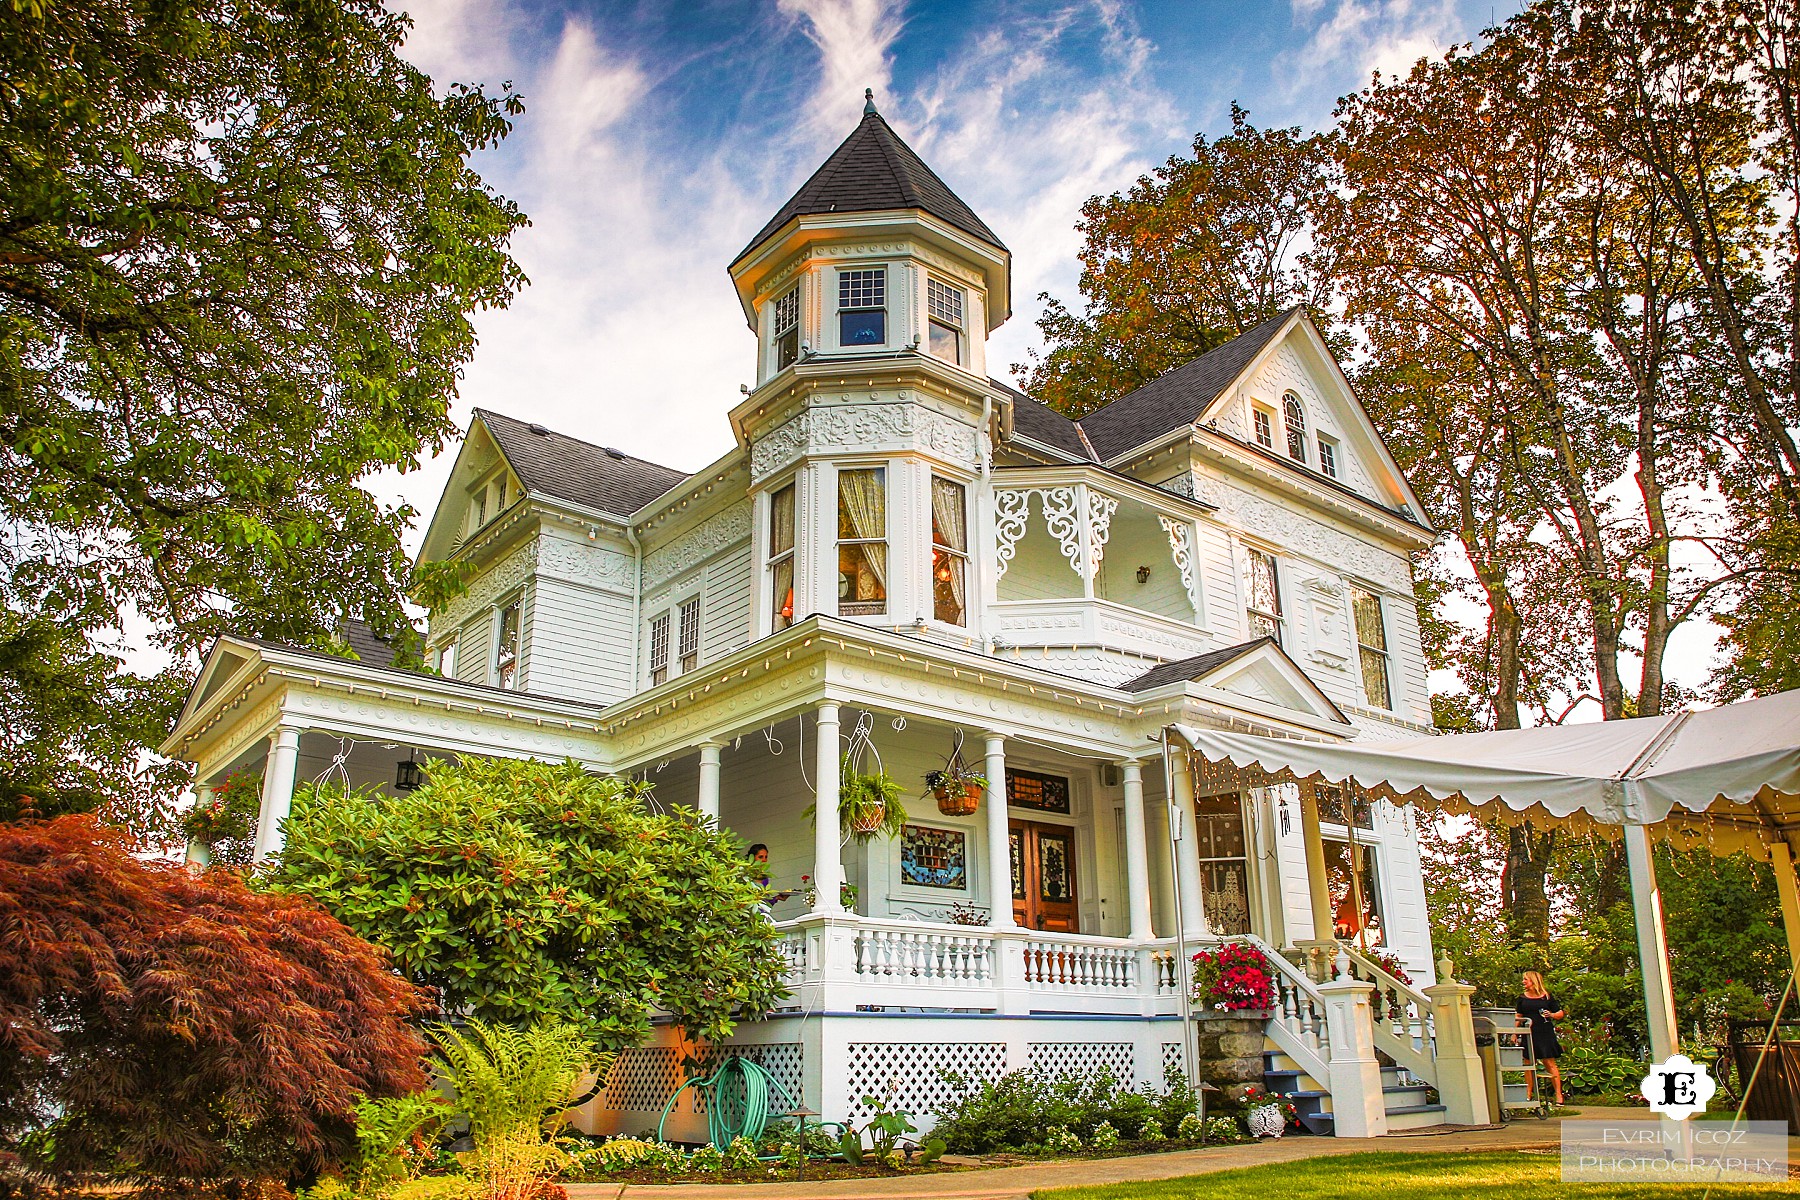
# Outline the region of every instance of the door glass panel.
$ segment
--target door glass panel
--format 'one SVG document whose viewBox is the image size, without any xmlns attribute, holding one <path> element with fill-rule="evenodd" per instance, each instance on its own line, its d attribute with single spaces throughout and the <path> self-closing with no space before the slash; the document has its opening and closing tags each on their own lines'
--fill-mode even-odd
<svg viewBox="0 0 1800 1200">
<path fill-rule="evenodd" d="M 1038 837 L 1040 864 L 1040 898 L 1051 901 L 1068 901 L 1072 899 L 1072 883 L 1070 877 L 1070 851 L 1068 836 L 1039 832 Z"/>
<path fill-rule="evenodd" d="M 1009 850 L 1012 897 L 1016 900 L 1025 900 L 1023 853 L 1023 832 L 1015 828 L 1009 834 Z"/>
<path fill-rule="evenodd" d="M 1200 862 L 1203 911 L 1208 925 L 1215 933 L 1227 935 L 1250 933 L 1243 806 L 1237 793 L 1224 795 L 1198 797 L 1196 801 L 1197 850 Z"/>
<path fill-rule="evenodd" d="M 1334 935 L 1340 939 L 1351 940 L 1364 947 L 1378 947 L 1384 943 L 1384 923 L 1379 900 L 1380 893 L 1375 848 L 1364 844 L 1327 840 L 1323 842 L 1334 921 Z"/>
</svg>

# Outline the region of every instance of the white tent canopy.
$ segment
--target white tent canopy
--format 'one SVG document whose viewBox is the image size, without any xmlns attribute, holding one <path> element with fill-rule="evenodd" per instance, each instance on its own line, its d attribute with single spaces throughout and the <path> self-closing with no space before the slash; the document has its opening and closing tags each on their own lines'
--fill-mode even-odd
<svg viewBox="0 0 1800 1200">
<path fill-rule="evenodd" d="M 1704 839 L 1719 854 L 1745 849 L 1771 861 L 1780 894 L 1790 950 L 1800 970 L 1800 896 L 1792 863 L 1800 844 L 1800 694 L 1798 690 L 1708 710 L 1629 720 L 1432 737 L 1369 744 L 1298 741 L 1175 726 L 1170 731 L 1192 751 L 1200 774 L 1207 763 L 1276 778 L 1351 782 L 1400 802 L 1465 811 L 1496 803 L 1515 818 L 1592 828 L 1617 827 L 1627 847 L 1654 1053 L 1659 1060 L 1674 1052 L 1676 1041 L 1660 908 L 1649 844 L 1650 828 L 1663 837 Z"/>
</svg>

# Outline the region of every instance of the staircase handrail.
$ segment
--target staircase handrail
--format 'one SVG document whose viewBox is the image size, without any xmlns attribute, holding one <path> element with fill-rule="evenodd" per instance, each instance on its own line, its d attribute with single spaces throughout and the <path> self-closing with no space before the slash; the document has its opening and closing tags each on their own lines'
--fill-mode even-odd
<svg viewBox="0 0 1800 1200">
<path fill-rule="evenodd" d="M 1355 946 L 1344 943 L 1343 948 L 1353 977 L 1376 986 L 1370 1009 L 1376 1047 L 1417 1078 L 1434 1086 L 1437 1082 L 1435 1037 L 1432 1025 L 1433 1004 L 1423 991 L 1397 977 Z"/>
<path fill-rule="evenodd" d="M 1303 969 L 1290 961 L 1275 947 L 1253 934 L 1239 934 L 1230 939 L 1254 946 L 1266 959 L 1276 977 L 1276 1006 L 1267 1028 L 1268 1037 L 1321 1088 L 1329 1088 L 1329 1053 L 1324 999 L 1316 984 Z"/>
</svg>

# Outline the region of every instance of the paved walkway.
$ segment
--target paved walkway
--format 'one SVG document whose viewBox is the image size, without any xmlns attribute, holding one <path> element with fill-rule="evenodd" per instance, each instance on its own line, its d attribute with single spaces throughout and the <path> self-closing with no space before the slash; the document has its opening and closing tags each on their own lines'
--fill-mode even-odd
<svg viewBox="0 0 1800 1200">
<path fill-rule="evenodd" d="M 1368 1140 L 1299 1137 L 1235 1146 L 1106 1159 L 1043 1162 L 1020 1166 L 890 1177 L 817 1182 L 719 1185 L 567 1184 L 570 1200 L 849 1200 L 1026 1200 L 1037 1189 L 1162 1179 L 1313 1157 L 1372 1151 L 1437 1152 L 1554 1147 L 1559 1143 L 1559 1120 L 1524 1119 L 1499 1128 L 1470 1128 Z M 1579 1109 L 1581 1116 L 1596 1116 L 1628 1112 L 1640 1116 L 1643 1110 Z"/>
</svg>

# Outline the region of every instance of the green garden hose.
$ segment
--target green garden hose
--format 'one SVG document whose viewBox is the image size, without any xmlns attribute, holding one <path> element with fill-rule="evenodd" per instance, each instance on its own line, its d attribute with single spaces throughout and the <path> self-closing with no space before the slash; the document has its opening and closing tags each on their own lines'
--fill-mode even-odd
<svg viewBox="0 0 1800 1200">
<path fill-rule="evenodd" d="M 771 1112 L 770 1106 L 771 1090 L 781 1096 L 786 1103 L 783 1113 L 796 1107 L 794 1100 L 765 1068 L 740 1056 L 730 1056 L 710 1075 L 689 1077 L 669 1100 L 659 1121 L 657 1139 L 663 1141 L 664 1125 L 682 1094 L 691 1087 L 699 1092 L 705 1105 L 710 1143 L 723 1152 L 739 1137 L 746 1137 L 753 1143 L 758 1142 L 766 1130 Z"/>
</svg>

